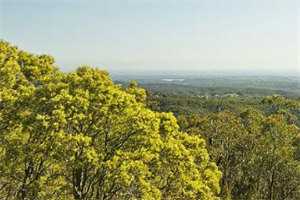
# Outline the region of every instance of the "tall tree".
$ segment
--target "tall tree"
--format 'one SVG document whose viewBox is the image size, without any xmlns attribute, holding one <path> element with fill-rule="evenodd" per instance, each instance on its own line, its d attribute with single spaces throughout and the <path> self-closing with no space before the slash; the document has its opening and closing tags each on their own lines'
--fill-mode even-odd
<svg viewBox="0 0 300 200">
<path fill-rule="evenodd" d="M 179 119 L 182 129 L 193 135 L 200 133 L 205 136 L 208 146 L 209 153 L 223 174 L 221 185 L 221 197 L 224 199 L 263 199 L 268 200 L 291 199 L 298 199 L 300 191 L 300 164 L 297 158 L 299 154 L 298 140 L 299 136 L 299 129 L 295 124 L 291 124 L 285 114 L 275 114 L 268 116 L 264 116 L 262 112 L 253 109 L 249 109 L 239 114 L 228 112 L 213 113 L 202 116 L 196 115 L 185 117 L 180 115 Z"/>
<path fill-rule="evenodd" d="M 133 83 L 127 88 L 123 88 L 113 83 L 108 74 L 104 71 L 84 66 L 71 73 L 63 73 L 56 68 L 52 56 L 36 55 L 21 51 L 6 42 L 0 41 L 0 48 L 0 159 L 0 199 L 109 199 L 216 199 L 220 190 L 219 181 L 221 174 L 215 164 L 210 159 L 203 139 L 199 136 L 192 136 L 180 131 L 175 117 L 169 113 L 160 113 L 149 110 L 145 105 L 145 91 Z"/>
</svg>

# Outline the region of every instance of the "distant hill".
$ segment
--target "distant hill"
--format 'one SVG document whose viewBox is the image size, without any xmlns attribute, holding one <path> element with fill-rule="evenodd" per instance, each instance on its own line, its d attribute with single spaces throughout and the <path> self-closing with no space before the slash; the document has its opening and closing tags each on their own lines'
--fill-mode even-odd
<svg viewBox="0 0 300 200">
<path fill-rule="evenodd" d="M 174 75 L 143 75 L 129 76 L 123 75 L 121 76 L 115 76 L 114 80 L 124 83 L 128 82 L 130 80 L 137 80 L 139 84 L 148 89 L 158 92 L 195 95 L 206 95 L 210 96 L 219 95 L 227 95 L 232 93 L 240 95 L 260 96 L 271 95 L 282 95 L 292 97 L 300 97 L 300 78 L 295 76 L 224 76 L 202 76 L 190 75 L 186 76 Z"/>
</svg>

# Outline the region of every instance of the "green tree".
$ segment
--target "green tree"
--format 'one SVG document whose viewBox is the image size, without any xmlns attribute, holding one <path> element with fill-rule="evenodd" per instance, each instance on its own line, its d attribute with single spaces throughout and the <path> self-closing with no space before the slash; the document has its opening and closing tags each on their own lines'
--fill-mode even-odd
<svg viewBox="0 0 300 200">
<path fill-rule="evenodd" d="M 202 116 L 196 115 L 186 117 L 182 116 L 179 117 L 179 122 L 184 130 L 193 135 L 201 134 L 205 136 L 208 146 L 209 153 L 223 174 L 221 185 L 221 197 L 224 199 L 264 199 L 268 200 L 295 199 L 299 199 L 300 172 L 300 164 L 297 157 L 299 149 L 298 145 L 299 129 L 295 124 L 291 124 L 284 114 L 275 114 L 268 116 L 264 116 L 262 112 L 252 109 L 248 109 L 239 114 L 228 112 L 213 113 Z"/>
<path fill-rule="evenodd" d="M 264 199 L 300 199 L 300 162 L 295 159 L 296 148 L 294 145 L 297 135 L 299 135 L 299 128 L 294 125 L 288 124 L 284 115 L 277 115 L 279 114 L 266 117 L 262 125 L 262 138 L 260 139 L 256 149 L 256 156 L 252 168 L 252 173 L 257 177 L 255 186 L 257 195 L 253 199 L 257 198 Z"/>
<path fill-rule="evenodd" d="M 71 73 L 63 73 L 56 68 L 52 57 L 35 55 L 21 51 L 6 42 L 0 41 L 0 48 L 0 151 L 0 198 L 13 199 L 151 199 L 216 199 L 220 190 L 219 185 L 221 174 L 215 164 L 210 159 L 203 139 L 199 136 L 192 136 L 180 131 L 175 117 L 169 113 L 152 112 L 145 105 L 145 91 L 133 83 L 127 88 L 123 88 L 113 83 L 108 74 L 104 71 L 84 66 Z"/>
</svg>

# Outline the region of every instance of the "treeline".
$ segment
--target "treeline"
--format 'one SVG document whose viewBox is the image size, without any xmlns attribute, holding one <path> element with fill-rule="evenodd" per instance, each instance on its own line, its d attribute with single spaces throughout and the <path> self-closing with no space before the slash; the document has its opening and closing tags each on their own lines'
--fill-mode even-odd
<svg viewBox="0 0 300 200">
<path fill-rule="evenodd" d="M 200 135 L 205 137 L 210 157 L 217 165 L 222 172 L 222 178 L 220 184 L 221 188 L 220 199 L 253 200 L 282 200 L 286 199 L 293 200 L 300 199 L 300 133 L 299 129 L 300 121 L 300 99 L 291 99 L 280 96 L 258 97 L 241 97 L 211 98 L 207 99 L 190 96 L 171 95 L 159 93 L 154 93 L 149 92 L 148 105 L 154 110 L 174 112 L 176 114 L 181 130 L 193 135 Z"/>
<path fill-rule="evenodd" d="M 256 97 L 271 96 L 275 94 L 292 98 L 300 98 L 300 81 L 298 85 L 292 81 L 290 81 L 290 85 L 295 87 L 289 89 L 285 88 L 263 88 L 263 84 L 258 87 L 254 87 L 253 85 L 248 85 L 248 87 L 236 84 L 235 87 L 231 87 L 225 84 L 221 85 L 214 86 L 210 86 L 200 85 L 204 80 L 199 80 L 200 83 L 196 84 L 189 83 L 188 81 L 183 83 L 142 83 L 141 86 L 146 89 L 156 93 L 160 93 L 166 95 L 174 96 L 178 95 L 182 96 L 199 97 L 206 97 L 210 98 L 219 97 L 224 97 L 234 95 L 232 96 L 249 97 Z M 228 80 L 229 83 L 234 80 Z M 275 78 L 273 82 L 277 82 Z M 278 81 L 282 80 L 278 78 Z M 293 86 L 297 85 L 298 87 Z M 249 80 L 249 84 L 251 83 Z"/>
</svg>

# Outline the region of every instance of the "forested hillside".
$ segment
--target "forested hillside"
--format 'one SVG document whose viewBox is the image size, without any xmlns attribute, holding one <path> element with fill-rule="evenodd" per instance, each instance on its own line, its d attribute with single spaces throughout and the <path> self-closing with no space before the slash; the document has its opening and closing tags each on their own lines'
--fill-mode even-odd
<svg viewBox="0 0 300 200">
<path fill-rule="evenodd" d="M 177 117 L 181 130 L 193 135 L 200 135 L 205 138 L 210 156 L 222 172 L 222 178 L 220 184 L 221 188 L 220 199 L 226 199 L 281 200 L 286 199 L 295 200 L 300 198 L 300 133 L 299 129 L 300 123 L 300 99 L 292 99 L 281 96 L 255 96 L 200 97 L 194 96 L 193 93 L 182 95 L 173 95 L 169 93 L 159 92 L 149 92 L 148 104 L 153 110 L 174 112 Z"/>
<path fill-rule="evenodd" d="M 160 72 L 151 72 L 143 74 L 136 72 L 136 74 L 130 74 L 122 73 L 124 74 L 113 73 L 113 79 L 125 83 L 131 80 L 137 80 L 141 86 L 150 90 L 153 92 L 160 92 L 164 94 L 192 96 L 208 97 L 232 95 L 237 96 L 252 96 L 256 97 L 261 96 L 271 95 L 275 94 L 295 98 L 300 97 L 300 77 L 297 73 L 293 76 L 289 76 L 281 75 L 283 76 L 261 75 L 247 75 L 247 73 L 233 76 L 228 75 L 228 72 L 223 74 L 209 74 L 205 75 L 205 73 L 200 71 L 190 72 L 186 71 L 179 75 L 179 71 L 175 74 L 170 72 L 166 73 Z"/>
<path fill-rule="evenodd" d="M 256 95 L 197 96 L 188 92 L 177 94 L 154 90 L 144 90 L 134 81 L 124 85 L 114 83 L 107 72 L 87 66 L 82 66 L 69 73 L 61 71 L 51 56 L 32 54 L 21 50 L 4 41 L 0 42 L 0 199 L 45 200 L 49 199 L 102 200 L 133 200 L 137 199 L 154 200 L 158 199 L 167 200 L 181 199 L 186 200 L 300 200 L 300 99 L 295 97 Z"/>
</svg>

